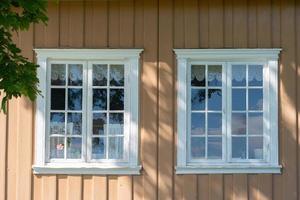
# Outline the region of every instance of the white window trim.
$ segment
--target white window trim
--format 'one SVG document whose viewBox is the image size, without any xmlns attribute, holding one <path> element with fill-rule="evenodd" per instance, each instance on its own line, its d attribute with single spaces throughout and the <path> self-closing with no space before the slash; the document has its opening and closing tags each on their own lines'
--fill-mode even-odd
<svg viewBox="0 0 300 200">
<path fill-rule="evenodd" d="M 177 159 L 176 174 L 201 174 L 252 173 L 281 173 L 281 167 L 278 162 L 278 60 L 281 49 L 174 49 L 177 59 L 177 142 Z M 268 69 L 266 75 L 269 76 L 268 86 L 269 92 L 269 96 L 267 101 L 270 100 L 268 105 L 269 115 L 269 128 L 266 132 L 273 133 L 268 147 L 270 148 L 267 162 L 260 163 L 258 162 L 243 162 L 203 162 L 193 163 L 189 162 L 188 157 L 187 132 L 189 129 L 189 115 L 188 88 L 189 80 L 188 75 L 190 64 L 197 62 L 203 62 L 207 63 L 212 62 L 232 63 L 239 62 L 256 63 L 261 62 L 266 64 Z M 224 65 L 226 71 L 228 65 Z M 226 104 L 230 104 L 228 100 Z M 225 156 L 229 156 L 228 152 Z M 226 149 L 227 152 L 231 149 Z"/>
<path fill-rule="evenodd" d="M 139 58 L 143 49 L 34 49 L 37 56 L 37 64 L 40 66 L 37 71 L 37 75 L 39 79 L 39 90 L 41 91 L 41 95 L 37 97 L 36 103 L 35 122 L 35 162 L 33 166 L 33 170 L 34 174 L 95 174 L 99 175 L 104 174 L 130 174 L 135 175 L 140 174 L 141 167 L 139 163 L 138 155 L 139 119 Z M 48 163 L 46 157 L 46 142 L 45 140 L 46 134 L 47 104 L 47 69 L 51 60 L 71 60 L 88 63 L 96 61 L 103 62 L 109 61 L 123 62 L 128 69 L 128 80 L 130 81 L 128 98 L 130 98 L 128 102 L 130 111 L 129 114 L 129 135 L 128 139 L 130 143 L 128 151 L 129 153 L 127 163 L 89 163 L 85 162 L 67 163 Z"/>
</svg>

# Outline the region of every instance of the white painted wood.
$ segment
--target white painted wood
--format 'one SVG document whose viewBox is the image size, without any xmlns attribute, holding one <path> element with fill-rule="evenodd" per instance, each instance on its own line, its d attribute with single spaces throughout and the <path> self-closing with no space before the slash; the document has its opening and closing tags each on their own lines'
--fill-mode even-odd
<svg viewBox="0 0 300 200">
<path fill-rule="evenodd" d="M 181 174 L 206 173 L 280 173 L 280 166 L 278 162 L 278 68 L 278 56 L 281 49 L 175 49 L 177 60 L 178 69 L 177 82 L 178 86 L 177 91 L 177 142 L 177 162 L 176 173 Z M 191 63 L 201 64 L 208 64 L 212 62 L 221 62 L 224 68 L 224 72 L 226 77 L 222 77 L 223 83 L 227 84 L 223 88 L 223 93 L 226 97 L 222 98 L 223 104 L 227 106 L 223 110 L 223 120 L 225 127 L 222 127 L 223 133 L 223 137 L 226 141 L 223 144 L 223 152 L 226 154 L 222 160 L 212 160 L 206 159 L 190 160 L 189 152 L 190 144 L 187 140 L 190 134 L 190 99 L 189 94 L 190 86 L 190 79 L 189 81 Z M 252 159 L 232 159 L 231 156 L 231 100 L 231 64 L 238 64 L 264 64 L 264 84 L 263 88 L 264 96 L 264 152 L 264 160 Z"/>
<path fill-rule="evenodd" d="M 138 166 L 138 147 L 139 125 L 139 56 L 143 49 L 35 49 L 37 56 L 37 63 L 41 66 L 38 69 L 38 76 L 40 81 L 39 88 L 43 94 L 37 98 L 36 121 L 35 129 L 36 137 L 36 153 L 35 164 L 33 167 L 35 173 L 66 174 L 139 174 L 140 166 Z M 63 64 L 74 63 L 78 63 L 83 64 L 83 73 L 84 79 L 82 87 L 78 87 L 83 89 L 83 106 L 82 110 L 83 116 L 83 137 L 82 159 L 55 159 L 47 160 L 49 148 L 45 139 L 47 135 L 50 109 L 50 85 L 50 81 L 49 77 L 50 67 L 46 67 L 51 63 L 59 63 Z M 126 84 L 125 93 L 125 120 L 125 137 L 124 151 L 126 152 L 125 159 L 119 160 L 112 159 L 100 160 L 92 160 L 90 156 L 92 146 L 91 141 L 92 122 L 89 115 L 91 115 L 92 101 L 91 89 L 92 85 L 92 63 L 109 64 L 122 64 L 126 67 L 125 72 L 125 80 Z M 59 85 L 57 88 L 61 88 Z"/>
</svg>

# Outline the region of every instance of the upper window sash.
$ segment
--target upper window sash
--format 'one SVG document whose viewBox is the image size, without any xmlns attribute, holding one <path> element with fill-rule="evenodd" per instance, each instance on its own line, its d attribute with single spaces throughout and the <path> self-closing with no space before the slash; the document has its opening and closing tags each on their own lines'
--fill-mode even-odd
<svg viewBox="0 0 300 200">
<path fill-rule="evenodd" d="M 40 82 L 38 87 L 41 92 L 41 96 L 38 96 L 36 101 L 35 132 L 35 163 L 33 167 L 35 173 L 60 174 L 139 174 L 140 168 L 138 158 L 138 137 L 139 127 L 138 123 L 139 113 L 138 109 L 139 101 L 139 56 L 143 49 L 35 49 L 37 56 L 37 64 L 40 66 L 37 71 Z M 129 85 L 128 104 L 128 141 L 130 141 L 127 152 L 126 162 L 120 162 L 94 163 L 84 162 L 73 164 L 68 162 L 64 163 L 59 162 L 51 163 L 47 163 L 46 137 L 48 112 L 47 104 L 49 104 L 47 90 L 48 85 L 47 80 L 47 70 L 50 62 L 63 61 L 74 61 L 84 62 L 86 66 L 89 62 L 93 62 L 106 63 L 110 62 L 114 63 L 118 62 L 123 63 L 128 70 L 128 83 L 130 79 Z M 86 89 L 85 95 L 88 95 L 88 89 Z M 87 105 L 82 108 L 86 109 Z M 87 84 L 83 87 L 87 88 Z"/>
<path fill-rule="evenodd" d="M 176 173 L 261 173 L 280 173 L 280 166 L 278 163 L 278 108 L 278 57 L 281 49 L 175 49 L 177 60 L 177 133 L 178 140 L 177 145 L 177 162 Z M 268 81 L 268 99 L 273 99 L 269 103 L 268 107 L 269 111 L 270 133 L 272 133 L 269 138 L 271 144 L 266 146 L 270 148 L 268 157 L 268 162 L 238 162 L 238 165 L 231 162 L 229 153 L 230 151 L 228 143 L 231 144 L 228 139 L 229 135 L 228 132 L 226 137 L 227 143 L 226 151 L 224 151 L 226 158 L 221 162 L 202 162 L 201 166 L 198 162 L 190 162 L 188 157 L 189 147 L 186 135 L 186 133 L 189 129 L 189 121 L 188 116 L 190 115 L 189 108 L 189 90 L 186 84 L 190 84 L 188 75 L 189 75 L 188 71 L 192 63 L 208 63 L 211 62 L 221 62 L 226 64 L 226 73 L 229 69 L 228 64 L 237 62 L 244 63 L 266 63 L 264 70 L 267 70 L 269 76 Z M 227 83 L 230 80 L 226 74 L 226 92 L 230 90 Z M 230 100 L 226 99 L 226 104 L 231 104 Z M 228 123 L 227 118 L 225 123 Z"/>
</svg>

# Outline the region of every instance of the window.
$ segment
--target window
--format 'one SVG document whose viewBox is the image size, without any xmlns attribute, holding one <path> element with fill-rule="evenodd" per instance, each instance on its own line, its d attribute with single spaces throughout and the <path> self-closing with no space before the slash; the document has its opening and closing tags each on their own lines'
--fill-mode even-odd
<svg viewBox="0 0 300 200">
<path fill-rule="evenodd" d="M 177 165 L 176 170 L 177 174 L 210 173 L 280 173 L 281 167 L 278 163 L 278 125 L 277 121 L 278 115 L 277 111 L 278 103 L 278 80 L 277 76 L 278 70 L 278 56 L 281 49 L 185 49 L 176 49 L 178 67 L 177 112 L 178 139 L 177 148 Z"/>
<path fill-rule="evenodd" d="M 33 168 L 35 173 L 58 174 L 139 174 L 140 168 L 138 164 L 138 114 L 139 54 L 143 51 L 139 49 L 123 50 L 57 49 L 36 49 L 37 61 L 40 66 L 38 73 L 42 95 L 37 98 L 36 121 L 36 158 Z"/>
</svg>

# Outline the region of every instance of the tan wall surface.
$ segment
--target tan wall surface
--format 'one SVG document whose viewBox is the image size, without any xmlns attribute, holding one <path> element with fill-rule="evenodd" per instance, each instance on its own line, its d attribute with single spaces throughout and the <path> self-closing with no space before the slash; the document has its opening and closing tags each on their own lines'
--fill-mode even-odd
<svg viewBox="0 0 300 200">
<path fill-rule="evenodd" d="M 50 20 L 47 27 L 40 25 L 33 25 L 28 32 L 15 35 L 15 39 L 29 59 L 34 59 L 33 47 L 56 48 L 145 48 L 141 60 L 140 127 L 140 158 L 143 167 L 142 176 L 68 176 L 64 175 L 38 176 L 32 175 L 31 167 L 34 155 L 34 104 L 25 99 L 15 99 L 10 101 L 8 115 L 0 114 L 0 200 L 82 200 L 124 200 L 137 199 L 153 200 L 157 199 L 204 200 L 242 200 L 246 199 L 261 200 L 293 200 L 300 199 L 300 111 L 300 1 L 294 0 L 151 0 L 70 1 L 49 4 L 48 12 Z M 175 97 L 176 69 L 173 48 L 269 48 L 272 47 L 283 47 L 280 63 L 280 125 L 280 161 L 283 166 L 283 175 L 247 175 L 243 174 L 225 175 L 174 175 L 174 166 L 176 155 L 176 101 Z"/>
</svg>

